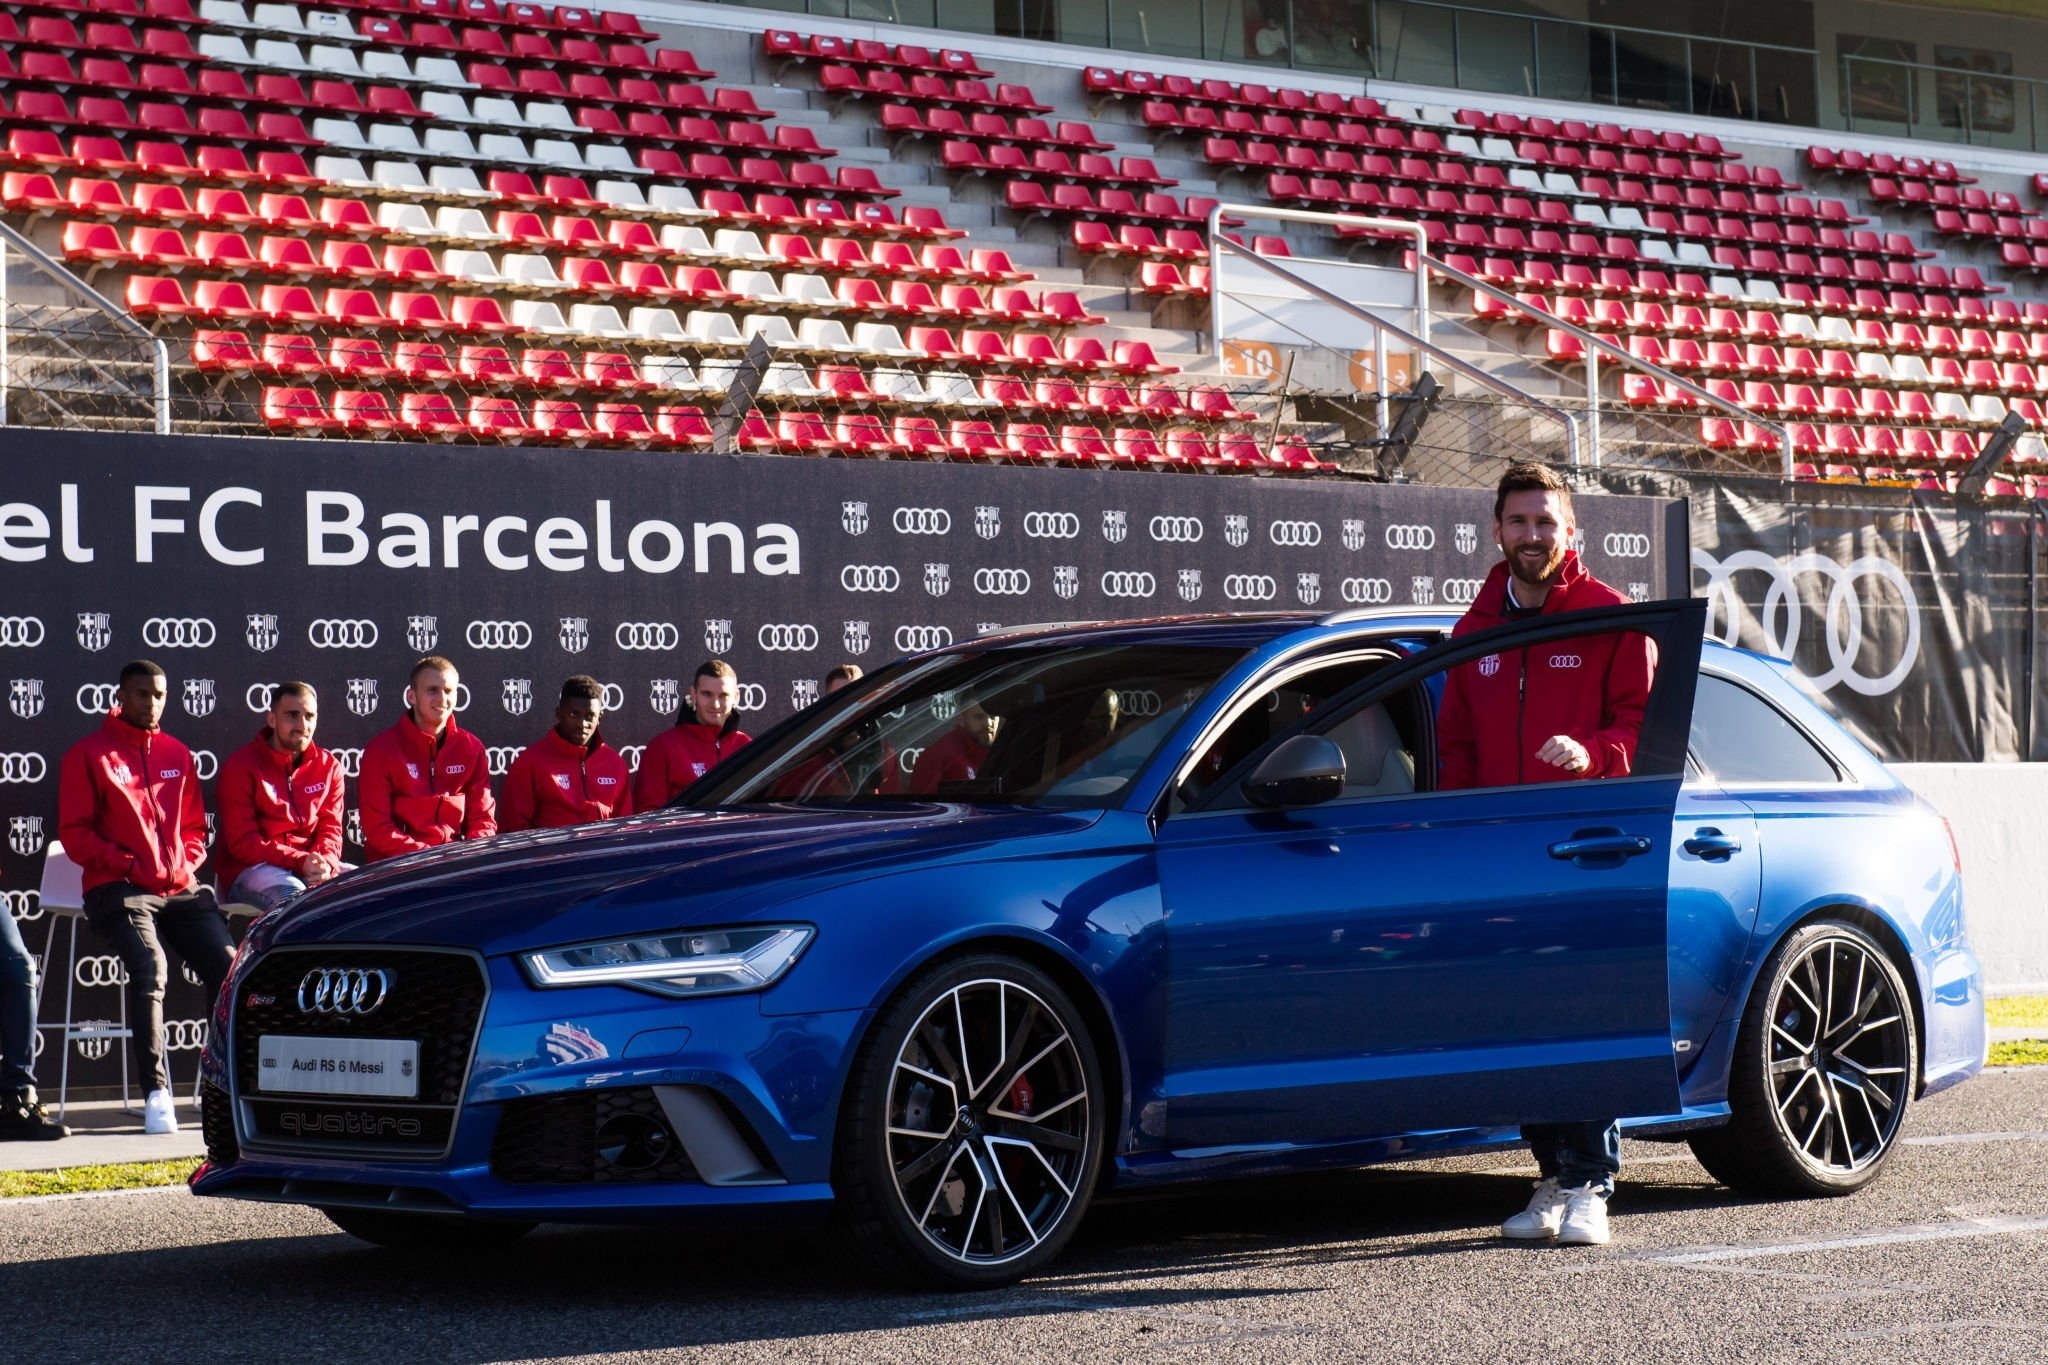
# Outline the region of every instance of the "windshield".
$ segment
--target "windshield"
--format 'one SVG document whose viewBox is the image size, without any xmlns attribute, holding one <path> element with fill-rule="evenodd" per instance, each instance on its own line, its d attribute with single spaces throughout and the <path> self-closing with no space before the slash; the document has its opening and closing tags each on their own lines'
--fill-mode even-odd
<svg viewBox="0 0 2048 1365">
<path fill-rule="evenodd" d="M 1242 649 L 1208 646 L 1024 646 L 938 656 L 901 665 L 836 694 L 735 756 L 689 794 L 688 805 L 705 806 L 797 801 L 855 805 L 916 800 L 1104 809 L 1117 803 L 1181 718 L 1240 657 Z"/>
</svg>

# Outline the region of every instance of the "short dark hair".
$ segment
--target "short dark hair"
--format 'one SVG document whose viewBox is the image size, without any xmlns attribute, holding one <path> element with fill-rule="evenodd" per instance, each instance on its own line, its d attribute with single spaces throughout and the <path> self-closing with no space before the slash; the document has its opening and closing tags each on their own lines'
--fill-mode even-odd
<svg viewBox="0 0 2048 1365">
<path fill-rule="evenodd" d="M 560 701 L 565 703 L 575 699 L 583 699 L 597 702 L 602 706 L 603 692 L 602 685 L 590 675 L 573 675 L 565 680 L 561 688 Z"/>
<path fill-rule="evenodd" d="M 1565 510 L 1569 513 L 1572 509 L 1571 489 L 1562 476 L 1549 466 L 1532 462 L 1517 462 L 1510 465 L 1498 483 L 1494 511 L 1494 520 L 1500 520 L 1508 494 L 1523 491 L 1545 491 L 1559 494 Z"/>
<path fill-rule="evenodd" d="M 408 674 L 408 685 L 416 684 L 418 678 L 423 671 L 438 670 L 460 673 L 455 664 L 446 657 L 432 654 L 421 657 L 414 662 Z"/>
<path fill-rule="evenodd" d="M 692 678 L 692 690 L 694 690 L 697 682 L 707 676 L 719 677 L 736 680 L 737 676 L 736 671 L 730 664 L 721 659 L 713 658 L 705 661 L 699 665 Z"/>
<path fill-rule="evenodd" d="M 847 682 L 858 680 L 865 675 L 860 665 L 853 663 L 840 663 L 823 674 L 822 685 L 828 687 L 837 682 Z"/>
<path fill-rule="evenodd" d="M 131 678 L 143 676 L 159 678 L 165 677 L 165 670 L 153 661 L 141 659 L 136 659 L 125 664 L 119 673 L 118 686 L 124 686 Z"/>
<path fill-rule="evenodd" d="M 272 709 L 276 704 L 277 700 L 286 696 L 295 696 L 302 700 L 317 699 L 317 691 L 313 685 L 307 682 L 294 680 L 278 684 L 272 699 Z"/>
</svg>

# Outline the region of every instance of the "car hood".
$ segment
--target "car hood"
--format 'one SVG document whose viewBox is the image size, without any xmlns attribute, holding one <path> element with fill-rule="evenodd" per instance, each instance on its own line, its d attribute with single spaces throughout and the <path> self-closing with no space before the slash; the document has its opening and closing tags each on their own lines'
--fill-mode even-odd
<svg viewBox="0 0 2048 1365">
<path fill-rule="evenodd" d="M 1056 812 L 942 804 L 907 804 L 854 810 L 782 806 L 708 811 L 667 811 L 567 830 L 535 831 L 446 846 L 367 867 L 301 895 L 261 924 L 260 944 L 401 942 L 467 947 L 491 954 L 733 919 L 844 882 L 861 880 L 911 865 L 974 860 L 998 842 L 1009 857 L 1017 840 L 1077 832 L 1100 819 L 1100 812 Z"/>
</svg>

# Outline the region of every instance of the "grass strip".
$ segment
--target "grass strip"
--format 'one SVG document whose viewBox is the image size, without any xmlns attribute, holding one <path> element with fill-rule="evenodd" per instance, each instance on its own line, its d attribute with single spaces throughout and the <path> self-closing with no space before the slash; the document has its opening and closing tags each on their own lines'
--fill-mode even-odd
<svg viewBox="0 0 2048 1365">
<path fill-rule="evenodd" d="M 1995 1042 L 1990 1046 L 1988 1064 L 1994 1066 L 2006 1066 L 2040 1064 L 2048 1064 L 2048 1040 L 2036 1039 L 2024 1039 L 2004 1042 Z"/>
<path fill-rule="evenodd" d="M 93 1192 L 154 1187 L 183 1183 L 201 1162 L 199 1157 L 172 1160 L 80 1166 L 47 1171 L 0 1171 L 0 1198 Z"/>
<path fill-rule="evenodd" d="M 1992 1027 L 2048 1027 L 2048 995 L 1994 997 L 1986 1002 L 1987 1023 Z"/>
</svg>

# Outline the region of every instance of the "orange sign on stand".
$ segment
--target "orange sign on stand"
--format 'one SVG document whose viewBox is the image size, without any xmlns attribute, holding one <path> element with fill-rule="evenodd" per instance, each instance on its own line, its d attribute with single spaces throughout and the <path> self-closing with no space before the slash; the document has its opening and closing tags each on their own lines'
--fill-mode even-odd
<svg viewBox="0 0 2048 1365">
<path fill-rule="evenodd" d="M 1222 360 L 1225 371 L 1234 376 L 1261 380 L 1270 386 L 1281 372 L 1282 362 L 1278 349 L 1269 343 L 1254 341 L 1225 340 L 1222 347 Z"/>
<path fill-rule="evenodd" d="M 1375 353 L 1371 350 L 1360 350 L 1353 353 L 1350 366 L 1350 377 L 1358 392 L 1376 392 Z M 1389 392 L 1403 392 L 1410 388 L 1412 381 L 1412 355 L 1405 351 L 1396 352 L 1390 349 L 1386 357 L 1389 388 Z"/>
</svg>

